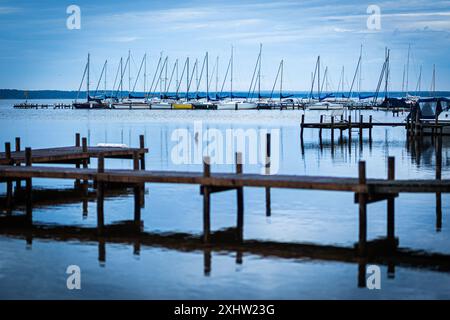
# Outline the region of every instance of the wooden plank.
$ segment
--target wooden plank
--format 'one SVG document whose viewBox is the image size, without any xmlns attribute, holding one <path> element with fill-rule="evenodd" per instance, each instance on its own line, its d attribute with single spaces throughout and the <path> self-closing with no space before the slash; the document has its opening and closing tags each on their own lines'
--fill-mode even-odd
<svg viewBox="0 0 450 320">
<path fill-rule="evenodd" d="M 97 173 L 96 169 L 84 169 L 36 166 L 28 167 L 0 166 L 0 175 L 5 178 L 20 178 L 24 179 L 31 178 L 82 179 L 121 183 L 169 183 L 194 184 L 215 187 L 259 187 L 305 189 L 340 191 L 365 192 L 374 194 L 379 193 L 386 193 L 395 194 L 403 192 L 417 192 L 432 193 L 441 192 L 445 193 L 450 192 L 450 180 L 438 180 L 433 179 L 415 180 L 399 180 L 391 181 L 380 179 L 368 179 L 365 187 L 359 186 L 357 178 L 345 177 L 306 176 L 286 175 L 268 175 L 224 173 L 215 173 L 205 176 L 200 172 L 190 172 L 129 170 L 113 169 L 106 170 L 102 173 Z"/>
</svg>

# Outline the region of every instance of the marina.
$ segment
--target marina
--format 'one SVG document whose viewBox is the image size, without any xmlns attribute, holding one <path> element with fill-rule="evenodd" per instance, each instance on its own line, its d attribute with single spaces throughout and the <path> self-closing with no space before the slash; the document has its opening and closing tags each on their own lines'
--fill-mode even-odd
<svg viewBox="0 0 450 320">
<path fill-rule="evenodd" d="M 120 300 L 154 300 L 144 308 L 157 318 L 220 318 L 224 315 L 246 318 L 250 309 L 263 317 L 288 319 L 304 310 L 300 300 L 450 300 L 450 82 L 446 34 L 450 32 L 445 4 L 419 0 L 405 6 L 382 0 L 374 4 L 268 0 L 112 2 L 61 4 L 53 0 L 42 3 L 5 1 L 0 7 L 0 25 L 3 29 L 0 89 L 0 300 L 114 300 L 113 307 L 99 310 L 121 309 L 129 317 L 130 309 L 120 307 Z M 312 311 L 329 310 L 336 316 L 336 309 L 314 305 Z"/>
</svg>

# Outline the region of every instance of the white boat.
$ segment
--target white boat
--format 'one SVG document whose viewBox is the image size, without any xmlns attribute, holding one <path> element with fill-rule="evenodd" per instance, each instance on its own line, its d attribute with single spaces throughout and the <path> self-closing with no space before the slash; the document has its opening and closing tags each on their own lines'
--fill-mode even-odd
<svg viewBox="0 0 450 320">
<path fill-rule="evenodd" d="M 307 105 L 307 109 L 310 110 L 343 110 L 344 108 L 343 104 L 334 103 L 328 102 L 318 102 L 314 103 Z"/>
<path fill-rule="evenodd" d="M 450 135 L 450 99 L 442 98 L 426 98 L 424 99 L 418 99 L 418 105 L 420 110 L 421 116 L 421 121 L 423 122 L 436 123 L 436 114 L 435 116 L 437 110 L 443 110 L 438 114 L 437 121 L 439 125 L 443 125 L 442 133 L 445 135 Z M 432 133 L 430 128 L 425 128 L 423 133 L 428 134 Z"/>
<path fill-rule="evenodd" d="M 160 101 L 162 102 L 155 102 L 151 103 L 151 109 L 172 109 L 172 103 L 164 101 Z"/>
<path fill-rule="evenodd" d="M 145 101 L 140 101 L 126 100 L 122 100 L 124 101 L 113 103 L 111 104 L 111 108 L 114 109 L 149 109 L 150 107 L 149 103 Z"/>
</svg>

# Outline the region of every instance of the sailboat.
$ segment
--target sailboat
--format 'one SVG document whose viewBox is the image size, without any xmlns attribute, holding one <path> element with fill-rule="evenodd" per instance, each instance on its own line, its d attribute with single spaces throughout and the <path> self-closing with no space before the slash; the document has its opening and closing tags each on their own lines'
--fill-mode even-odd
<svg viewBox="0 0 450 320">
<path fill-rule="evenodd" d="M 331 95 L 326 95 L 321 99 L 321 92 L 323 88 L 323 82 L 321 86 L 320 77 L 320 67 L 321 63 L 320 60 L 320 56 L 317 57 L 315 70 L 312 79 L 312 83 L 309 98 L 309 102 L 305 105 L 306 109 L 311 110 L 343 110 L 343 104 L 334 103 L 329 101 L 323 101 Z M 317 100 L 313 94 L 316 77 L 317 74 Z M 325 76 L 324 79 L 325 82 Z"/>
<path fill-rule="evenodd" d="M 141 73 L 144 66 L 144 91 L 145 93 L 146 79 L 146 53 L 142 58 L 139 69 L 133 88 L 131 86 L 131 51 L 129 51 L 127 61 L 126 59 L 125 67 L 123 67 L 121 58 L 118 70 L 118 73 L 120 69 L 120 81 L 118 86 L 117 95 L 120 92 L 122 95 L 123 87 L 123 82 L 126 70 L 128 70 L 128 96 L 119 100 L 121 101 L 113 101 L 111 104 L 111 108 L 116 109 L 149 109 L 149 105 L 145 96 L 139 97 L 135 95 L 135 90 Z M 117 79 L 117 73 L 116 76 Z"/>
<path fill-rule="evenodd" d="M 108 107 L 108 106 L 104 104 L 100 98 L 91 97 L 90 94 L 90 89 L 89 85 L 90 79 L 90 55 L 88 52 L 87 62 L 84 71 L 80 86 L 77 93 L 77 97 L 75 101 L 73 102 L 72 107 L 76 109 L 103 109 Z M 85 78 L 86 78 L 86 102 L 78 102 L 77 100 L 82 86 Z"/>
</svg>

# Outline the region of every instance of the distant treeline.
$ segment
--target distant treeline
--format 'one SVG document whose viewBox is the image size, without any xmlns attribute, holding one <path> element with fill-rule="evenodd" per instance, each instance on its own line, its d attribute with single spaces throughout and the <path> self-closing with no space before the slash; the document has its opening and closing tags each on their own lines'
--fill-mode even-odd
<svg viewBox="0 0 450 320">
<path fill-rule="evenodd" d="M 34 90 L 26 91 L 28 90 L 5 89 L 0 89 L 0 99 L 75 99 L 77 98 L 82 99 L 86 98 L 86 91 L 79 91 L 45 90 Z M 410 92 L 410 94 L 425 97 L 434 95 L 435 96 L 441 96 L 450 97 L 450 92 L 446 91 L 436 91 L 434 94 L 427 91 L 428 92 Z M 296 92 L 285 92 L 293 95 L 295 97 L 308 97 L 310 92 L 301 91 Z M 389 92 L 389 97 L 404 97 L 406 93 L 402 92 Z M 248 92 L 234 92 L 233 94 L 239 97 L 246 97 Z M 118 95 L 120 97 L 127 97 L 129 92 L 125 91 Z M 132 96 L 144 96 L 144 93 L 140 92 L 134 92 Z M 361 96 L 373 95 L 373 92 L 361 92 Z M 269 92 L 264 91 L 261 95 L 269 97 Z M 384 97 L 384 92 L 379 92 L 379 98 Z M 210 97 L 214 97 L 215 93 L 210 91 Z M 339 98 L 343 95 L 338 93 L 334 95 Z M 358 93 L 353 93 L 352 97 L 358 97 Z M 99 91 L 98 96 L 102 95 L 104 91 Z M 199 92 L 200 95 L 205 95 L 205 92 Z M 274 94 L 274 98 L 278 98 L 278 94 Z M 174 95 L 174 93 L 169 93 L 169 95 Z M 183 96 L 182 92 L 179 96 Z M 109 90 L 108 95 L 111 93 Z M 224 95 L 229 93 L 224 93 Z"/>
</svg>

